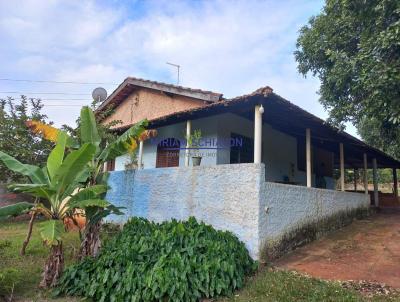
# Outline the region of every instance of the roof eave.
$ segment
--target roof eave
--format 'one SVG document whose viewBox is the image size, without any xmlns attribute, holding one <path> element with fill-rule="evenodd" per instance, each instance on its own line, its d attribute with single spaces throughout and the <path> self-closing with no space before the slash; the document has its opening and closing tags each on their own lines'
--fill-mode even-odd
<svg viewBox="0 0 400 302">
<path fill-rule="evenodd" d="M 210 103 L 219 102 L 222 98 L 223 94 L 213 92 L 209 91 L 205 91 L 198 89 L 192 89 L 179 86 L 146 80 L 136 78 L 128 77 L 123 81 L 103 103 L 97 108 L 96 112 L 100 112 L 116 98 L 126 87 L 131 86 L 137 88 L 145 88 L 149 89 L 163 92 L 187 97 Z"/>
</svg>

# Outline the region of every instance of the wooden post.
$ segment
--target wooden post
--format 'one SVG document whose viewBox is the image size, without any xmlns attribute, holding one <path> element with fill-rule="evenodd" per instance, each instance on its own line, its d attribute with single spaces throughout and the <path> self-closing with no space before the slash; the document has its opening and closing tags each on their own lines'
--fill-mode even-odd
<svg viewBox="0 0 400 302">
<path fill-rule="evenodd" d="M 364 153 L 364 182 L 364 186 L 365 194 L 369 195 L 368 194 L 368 170 L 367 172 L 368 166 L 367 159 L 367 155 L 368 154 Z"/>
<path fill-rule="evenodd" d="M 340 143 L 340 167 L 341 187 L 341 191 L 345 191 L 345 176 L 344 159 L 344 148 L 343 143 Z"/>
<path fill-rule="evenodd" d="M 374 202 L 376 207 L 380 206 L 379 205 L 379 201 L 378 184 L 377 167 L 377 162 L 376 158 L 373 158 L 373 174 L 374 192 Z"/>
<path fill-rule="evenodd" d="M 310 128 L 307 128 L 306 131 L 306 171 L 307 183 L 307 187 L 312 187 L 312 174 L 311 155 L 311 133 Z"/>
<path fill-rule="evenodd" d="M 143 141 L 140 141 L 139 144 L 139 150 L 138 159 L 139 169 L 142 169 L 143 167 Z"/>
<path fill-rule="evenodd" d="M 357 179 L 358 177 L 357 178 L 358 174 L 357 176 L 358 172 L 358 169 L 356 168 L 354 168 L 354 189 L 356 193 L 357 191 Z"/>
<path fill-rule="evenodd" d="M 262 143 L 262 117 L 263 109 L 260 105 L 256 105 L 255 107 L 254 124 L 254 163 L 261 163 Z"/>
<path fill-rule="evenodd" d="M 191 121 L 189 120 L 187 120 L 186 125 L 186 142 L 185 159 L 185 167 L 189 167 L 190 151 L 189 139 L 191 135 Z"/>
<path fill-rule="evenodd" d="M 394 195 L 397 199 L 398 195 L 398 183 L 397 172 L 396 168 L 393 168 L 393 177 L 394 191 Z"/>
</svg>

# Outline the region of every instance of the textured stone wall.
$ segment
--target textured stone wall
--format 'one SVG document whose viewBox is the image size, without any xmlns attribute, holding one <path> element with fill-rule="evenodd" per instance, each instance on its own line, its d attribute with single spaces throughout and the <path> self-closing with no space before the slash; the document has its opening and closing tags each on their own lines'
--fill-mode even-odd
<svg viewBox="0 0 400 302">
<path fill-rule="evenodd" d="M 181 219 L 186 219 L 192 215 L 218 229 L 231 231 L 243 241 L 253 257 L 258 259 L 258 233 L 259 195 L 263 165 L 249 164 L 230 165 L 203 166 L 186 168 L 146 169 L 134 171 L 118 171 L 110 173 L 109 182 L 110 189 L 107 194 L 106 199 L 117 205 L 126 207 L 125 216 L 112 216 L 108 220 L 121 223 L 126 221 L 129 216 L 141 216 L 158 222 L 172 218 Z"/>
<path fill-rule="evenodd" d="M 122 223 L 132 216 L 139 216 L 158 222 L 174 218 L 184 220 L 191 216 L 212 225 L 218 229 L 231 231 L 241 240 L 245 243 L 252 257 L 258 260 L 266 248 L 270 248 L 280 244 L 284 238 L 295 238 L 286 235 L 316 222 L 315 231 L 324 231 L 326 226 L 318 223 L 342 213 L 353 215 L 354 210 L 369 207 L 369 197 L 363 194 L 355 193 L 350 193 L 265 182 L 265 164 L 236 164 L 234 165 L 223 165 L 175 168 L 147 169 L 132 171 L 117 171 L 110 173 L 109 182 L 110 189 L 105 197 L 116 205 L 126 207 L 124 216 L 112 216 L 107 219 L 118 223 Z"/>
<path fill-rule="evenodd" d="M 356 215 L 359 210 L 368 209 L 370 203 L 369 196 L 364 194 L 312 188 L 267 182 L 261 187 L 260 204 L 259 231 L 260 245 L 262 249 L 272 249 L 281 244 L 283 240 L 290 237 L 294 240 L 302 240 L 309 241 L 310 237 L 315 237 L 315 232 L 319 233 L 323 233 L 341 226 L 345 223 L 338 222 L 350 215 Z M 300 236 L 294 234 L 300 232 L 305 233 Z M 308 227 L 312 234 L 306 234 Z M 336 219 L 331 221 L 332 216 Z"/>
</svg>

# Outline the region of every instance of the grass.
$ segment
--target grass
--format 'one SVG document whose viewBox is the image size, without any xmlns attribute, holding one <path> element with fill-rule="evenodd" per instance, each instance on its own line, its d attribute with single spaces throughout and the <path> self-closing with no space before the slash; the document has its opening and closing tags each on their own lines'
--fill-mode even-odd
<svg viewBox="0 0 400 302">
<path fill-rule="evenodd" d="M 48 248 L 44 247 L 38 231 L 38 223 L 36 222 L 34 226 L 31 240 L 27 248 L 25 256 L 20 256 L 19 252 L 26 235 L 28 225 L 28 221 L 16 222 L 0 221 L 0 302 L 3 297 L 9 297 L 13 288 L 13 295 L 15 300 L 20 301 L 44 301 L 50 297 L 49 293 L 38 289 L 44 262 L 48 255 Z M 65 264 L 68 265 L 73 261 L 73 256 L 79 244 L 79 238 L 77 232 L 71 232 L 66 234 L 64 243 L 65 259 Z M 71 299 L 67 300 L 59 299 L 55 301 L 76 301 Z"/>
<path fill-rule="evenodd" d="M 330 282 L 302 275 L 292 271 L 287 271 L 277 270 L 269 268 L 265 268 L 256 275 L 248 280 L 245 287 L 241 290 L 235 293 L 233 297 L 226 298 L 219 300 L 222 302 L 257 302 L 278 301 L 282 302 L 289 301 L 333 301 L 337 302 L 342 301 L 350 302 L 355 301 L 400 301 L 400 295 L 384 296 L 376 296 L 372 298 L 368 298 L 361 296 L 358 292 L 343 288 L 339 282 Z"/>
<path fill-rule="evenodd" d="M 79 299 L 65 298 L 52 299 L 49 292 L 42 291 L 37 288 L 38 283 L 40 282 L 43 264 L 47 256 L 48 250 L 42 243 L 36 225 L 33 231 L 33 235 L 25 256 L 19 256 L 19 250 L 26 234 L 28 222 L 4 222 L 0 223 L 0 302 L 2 297 L 9 294 L 11 289 L 14 285 L 14 301 L 52 301 L 63 302 L 80 301 Z M 339 283 L 329 282 L 303 276 L 293 272 L 279 271 L 269 268 L 265 268 L 256 275 L 248 279 L 244 288 L 231 297 L 219 299 L 220 302 L 228 302 L 303 301 L 400 301 L 400 296 L 393 296 L 375 297 L 371 299 L 364 298 L 355 291 L 342 288 Z M 72 263 L 79 241 L 78 235 L 75 231 L 66 234 L 64 244 L 66 265 Z"/>
</svg>

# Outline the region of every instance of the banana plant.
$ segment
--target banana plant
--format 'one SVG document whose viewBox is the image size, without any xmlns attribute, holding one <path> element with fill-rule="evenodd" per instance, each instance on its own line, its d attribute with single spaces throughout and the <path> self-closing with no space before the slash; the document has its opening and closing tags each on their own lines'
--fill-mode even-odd
<svg viewBox="0 0 400 302">
<path fill-rule="evenodd" d="M 89 175 L 86 182 L 86 186 L 90 186 L 98 184 L 106 185 L 107 181 L 108 173 L 104 171 L 104 166 L 107 161 L 113 160 L 117 157 L 125 154 L 134 152 L 139 142 L 158 135 L 155 130 L 144 130 L 148 124 L 148 120 L 143 120 L 135 124 L 112 142 L 107 144 L 99 133 L 100 126 L 97 121 L 94 113 L 89 106 L 83 106 L 80 113 L 78 137 L 74 138 L 70 137 L 63 131 L 48 125 L 43 124 L 39 122 L 31 122 L 27 125 L 37 133 L 41 133 L 45 139 L 54 140 L 61 133 L 67 136 L 67 146 L 72 149 L 83 145 L 89 143 L 95 146 L 95 152 L 92 160 L 88 162 L 88 169 Z M 85 211 L 86 221 L 86 226 L 83 233 L 79 256 L 81 258 L 88 256 L 97 256 L 101 244 L 100 239 L 101 219 L 112 213 L 117 214 L 122 214 L 116 207 L 110 205 L 107 207 L 92 207 Z"/>
<path fill-rule="evenodd" d="M 28 202 L 19 202 L 17 203 L 5 206 L 0 208 L 0 219 L 3 218 L 13 217 L 18 216 L 25 213 L 28 213 L 33 206 L 33 204 Z"/>
<path fill-rule="evenodd" d="M 108 188 L 104 185 L 83 186 L 82 184 L 87 182 L 89 176 L 88 165 L 93 159 L 96 152 L 96 145 L 88 142 L 66 155 L 67 136 L 63 133 L 59 133 L 57 137 L 57 144 L 49 155 L 45 167 L 40 167 L 28 164 L 24 164 L 0 150 L 0 159 L 9 169 L 28 177 L 31 183 L 8 185 L 9 189 L 16 192 L 24 192 L 45 201 L 45 203 L 37 203 L 29 210 L 37 215 L 41 214 L 45 219 L 39 226 L 39 232 L 45 244 L 49 246 L 50 250 L 49 256 L 45 263 L 43 277 L 40 286 L 45 288 L 54 286 L 63 271 L 64 261 L 62 238 L 65 231 L 63 221 L 66 217 L 72 217 L 77 209 L 89 209 L 95 207 L 107 208 L 110 204 L 100 197 Z"/>
</svg>

